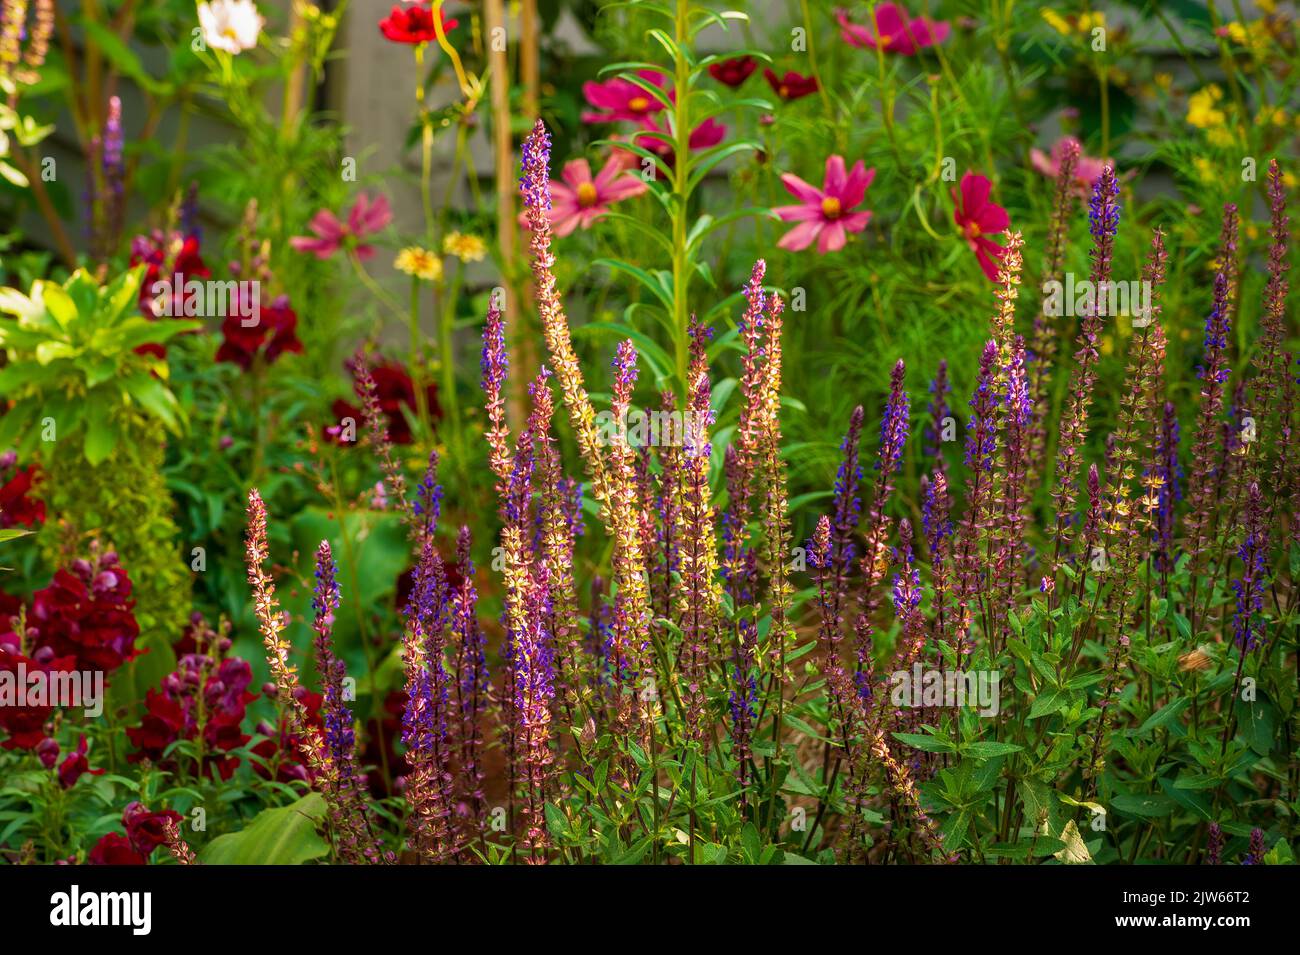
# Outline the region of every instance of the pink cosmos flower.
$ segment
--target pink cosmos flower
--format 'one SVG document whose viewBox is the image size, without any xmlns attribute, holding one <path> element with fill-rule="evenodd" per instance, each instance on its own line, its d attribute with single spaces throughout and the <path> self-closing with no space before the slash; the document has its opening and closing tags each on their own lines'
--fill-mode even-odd
<svg viewBox="0 0 1300 955">
<path fill-rule="evenodd" d="M 1100 177 L 1104 168 L 1111 160 L 1085 156 L 1080 145 L 1079 157 L 1075 166 L 1072 187 L 1072 191 L 1076 196 L 1087 197 Z M 1031 149 L 1030 156 L 1033 167 L 1044 176 L 1054 179 L 1059 175 L 1061 161 L 1069 144 L 1079 145 L 1077 140 L 1066 135 L 1053 145 L 1049 156 L 1036 148 Z"/>
<path fill-rule="evenodd" d="M 955 189 L 951 192 L 955 204 L 954 220 L 961 234 L 975 254 L 983 271 L 990 280 L 997 281 L 998 263 L 1005 251 L 1004 247 L 991 240 L 988 236 L 1002 233 L 1010 227 L 1009 216 L 1004 208 L 990 201 L 991 181 L 982 175 L 966 172 L 960 183 L 960 200 Z"/>
<path fill-rule="evenodd" d="M 365 260 L 373 256 L 375 250 L 364 239 L 383 230 L 393 219 L 387 198 L 381 194 L 371 202 L 366 193 L 361 193 L 350 210 L 346 224 L 339 221 L 331 211 L 322 209 L 310 220 L 309 227 L 316 236 L 295 236 L 290 238 L 290 246 L 300 252 L 311 252 L 321 259 L 327 259 L 341 248 L 353 248 L 360 259 Z"/>
<path fill-rule="evenodd" d="M 601 112 L 583 112 L 581 119 L 588 123 L 601 123 L 623 121 L 639 122 L 648 116 L 663 109 L 664 104 L 635 83 L 621 78 L 614 78 L 604 82 L 588 82 L 583 84 L 583 92 L 589 104 Z M 667 77 L 661 72 L 651 69 L 639 70 L 637 75 L 656 86 L 663 87 Z"/>
<path fill-rule="evenodd" d="M 866 169 L 861 159 L 846 173 L 845 161 L 840 155 L 831 155 L 826 159 L 824 187 L 820 190 L 792 174 L 786 173 L 781 176 L 785 188 L 799 200 L 799 204 L 779 207 L 773 210 L 783 221 L 800 223 L 779 240 L 778 247 L 792 251 L 804 250 L 816 240 L 819 254 L 837 251 L 845 245 L 847 233 L 863 231 L 873 214 L 869 210 L 851 211 L 864 201 L 866 190 L 874 179 L 875 169 Z"/>
<path fill-rule="evenodd" d="M 562 181 L 551 180 L 551 209 L 549 215 L 555 235 L 566 236 L 577 228 L 588 229 L 592 223 L 609 211 L 613 203 L 647 192 L 648 186 L 639 176 L 628 173 L 616 157 L 611 156 L 598 174 L 593 179 L 587 159 L 575 159 L 566 163 L 561 174 Z M 519 221 L 527 227 L 522 214 Z"/>
<path fill-rule="evenodd" d="M 711 118 L 692 129 L 688 141 L 688 147 L 692 152 L 717 146 L 725 137 L 728 127 Z M 670 136 L 666 128 L 660 127 L 653 118 L 646 117 L 641 120 L 642 132 L 633 135 L 633 140 L 636 144 L 661 156 L 668 157 L 674 152 L 673 147 L 657 136 L 648 136 L 644 133 L 657 133 Z"/>
<path fill-rule="evenodd" d="M 919 49 L 934 46 L 944 42 L 950 31 L 950 24 L 946 21 L 936 21 L 924 16 L 908 20 L 908 11 L 892 3 L 883 3 L 875 6 L 875 30 L 853 23 L 844 9 L 837 9 L 836 18 L 840 25 L 842 38 L 851 45 L 875 49 L 878 41 L 885 51 L 907 56 L 915 55 Z"/>
</svg>

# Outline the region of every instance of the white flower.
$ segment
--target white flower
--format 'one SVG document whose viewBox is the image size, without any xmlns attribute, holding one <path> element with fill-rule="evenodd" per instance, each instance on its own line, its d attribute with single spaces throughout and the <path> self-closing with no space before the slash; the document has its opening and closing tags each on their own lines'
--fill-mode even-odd
<svg viewBox="0 0 1300 955">
<path fill-rule="evenodd" d="M 235 54 L 255 47 L 264 21 L 252 0 L 212 0 L 198 4 L 198 16 L 204 40 L 210 47 Z"/>
</svg>

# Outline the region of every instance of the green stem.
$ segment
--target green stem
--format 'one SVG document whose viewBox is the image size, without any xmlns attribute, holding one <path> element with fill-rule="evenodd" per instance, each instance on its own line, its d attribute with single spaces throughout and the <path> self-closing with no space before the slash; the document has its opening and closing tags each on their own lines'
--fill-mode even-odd
<svg viewBox="0 0 1300 955">
<path fill-rule="evenodd" d="M 674 38 L 677 49 L 674 66 L 676 97 L 674 107 L 674 121 L 675 153 L 673 183 L 673 252 L 672 263 L 674 300 L 673 331 L 676 374 L 685 395 L 688 388 L 688 328 L 689 320 L 688 295 L 690 272 L 687 244 L 690 158 L 689 153 L 690 119 L 689 114 L 690 86 L 690 65 L 684 52 L 689 39 L 689 0 L 677 0 L 674 21 Z"/>
</svg>

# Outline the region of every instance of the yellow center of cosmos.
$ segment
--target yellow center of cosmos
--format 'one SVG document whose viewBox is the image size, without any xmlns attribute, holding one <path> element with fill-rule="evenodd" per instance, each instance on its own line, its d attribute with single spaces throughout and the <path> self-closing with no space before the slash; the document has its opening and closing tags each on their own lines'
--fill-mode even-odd
<svg viewBox="0 0 1300 955">
<path fill-rule="evenodd" d="M 964 233 L 966 237 L 971 240 L 978 239 L 981 234 L 978 224 L 971 222 L 964 227 Z"/>
<path fill-rule="evenodd" d="M 641 96 L 636 96 L 628 101 L 628 106 L 631 111 L 636 112 L 644 112 L 650 105 L 648 98 Z"/>
<path fill-rule="evenodd" d="M 579 205 L 583 208 L 589 208 L 597 203 L 598 197 L 596 188 L 592 182 L 582 182 L 577 189 L 577 196 Z"/>
<path fill-rule="evenodd" d="M 828 196 L 823 198 L 821 205 L 822 212 L 825 217 L 832 220 L 839 218 L 842 210 L 840 200 L 837 198 Z"/>
</svg>

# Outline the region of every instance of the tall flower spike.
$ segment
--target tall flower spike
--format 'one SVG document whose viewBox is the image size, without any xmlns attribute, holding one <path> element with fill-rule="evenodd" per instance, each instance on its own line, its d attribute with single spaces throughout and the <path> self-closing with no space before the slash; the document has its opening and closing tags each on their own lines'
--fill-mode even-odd
<svg viewBox="0 0 1300 955">
<path fill-rule="evenodd" d="M 710 653 L 717 639 L 720 592 L 716 577 L 717 561 L 710 483 L 711 448 L 708 430 L 713 420 L 707 357 L 708 328 L 693 318 L 691 328 L 690 391 L 685 445 L 681 460 L 681 531 L 677 557 L 680 578 L 676 610 L 682 635 L 679 655 L 684 715 L 688 740 L 703 741 L 707 728 L 704 720 L 705 690 Z"/>
<path fill-rule="evenodd" d="M 369 369 L 368 361 L 362 352 L 358 351 L 347 364 L 353 375 L 355 390 L 361 403 L 362 418 L 367 427 L 374 452 L 378 455 L 380 466 L 388 496 L 397 502 L 400 516 L 414 534 L 416 530 L 414 515 L 406 498 L 406 479 L 395 457 L 392 443 L 389 437 L 386 420 L 378 399 L 377 387 Z"/>
<path fill-rule="evenodd" d="M 483 333 L 483 343 L 481 361 L 481 385 L 485 394 L 485 401 L 488 423 L 484 433 L 489 445 L 489 463 L 497 479 L 498 496 L 503 495 L 513 465 L 512 454 L 509 442 L 509 429 L 506 422 L 503 388 L 508 374 L 509 362 L 504 323 L 498 296 L 494 293 L 491 297 Z"/>
<path fill-rule="evenodd" d="M 1082 315 L 1075 356 L 1076 366 L 1061 419 L 1055 467 L 1055 484 L 1052 494 L 1056 513 L 1052 548 L 1045 579 L 1054 585 L 1046 588 L 1055 593 L 1054 583 L 1058 564 L 1067 556 L 1078 497 L 1078 477 L 1081 465 L 1080 453 L 1087 436 L 1089 415 L 1099 356 L 1099 339 L 1104 323 L 1103 313 L 1095 299 Z M 1090 201 L 1090 230 L 1093 241 L 1090 279 L 1093 289 L 1109 289 L 1114 244 L 1120 217 L 1118 200 L 1119 186 L 1113 167 L 1108 165 L 1096 182 Z"/>
<path fill-rule="evenodd" d="M 458 802 L 466 807 L 465 834 L 481 841 L 486 826 L 483 763 L 484 733 L 483 726 L 490 690 L 486 657 L 486 640 L 477 620 L 477 592 L 474 582 L 475 568 L 471 556 L 472 537 L 468 526 L 461 526 L 456 551 L 461 583 L 452 596 L 452 628 L 455 658 L 456 717 L 453 723 L 453 740 L 457 764 L 455 778 Z"/>
<path fill-rule="evenodd" d="M 1219 426 L 1224 402 L 1224 385 L 1231 373 L 1226 360 L 1229 328 L 1228 277 L 1222 268 L 1215 276 L 1213 308 L 1206 322 L 1202 363 L 1198 369 L 1198 376 L 1202 381 L 1200 406 L 1192 449 L 1192 469 L 1189 479 L 1189 506 L 1185 522 L 1186 546 L 1193 572 L 1193 593 L 1198 573 L 1203 569 L 1205 553 L 1214 537 L 1217 511 L 1215 493 L 1218 477 L 1214 465 Z M 1225 217 L 1235 215 L 1235 208 L 1225 207 Z"/>
<path fill-rule="evenodd" d="M 956 538 L 953 558 L 955 595 L 958 602 L 955 645 L 959 667 L 965 653 L 973 649 L 967 642 L 972 608 L 982 591 L 980 543 L 992 529 L 995 500 L 993 496 L 993 465 L 997 444 L 997 424 L 996 411 L 1001 399 L 995 386 L 997 343 L 991 338 L 986 344 L 981 357 L 975 392 L 970 400 L 971 416 L 967 427 L 966 462 L 968 471 L 965 513 Z"/>
<path fill-rule="evenodd" d="M 551 249 L 549 160 L 550 139 L 540 119 L 523 143 L 521 189 L 529 231 L 535 297 L 547 346 L 582 457 L 587 466 L 595 499 L 605 507 L 602 516 L 614 544 L 614 566 L 617 585 L 614 626 L 615 678 L 637 677 L 646 670 L 645 654 L 649 639 L 649 598 L 636 503 L 636 483 L 630 448 L 623 442 L 612 442 L 608 463 L 602 451 L 604 443 L 596 425 L 596 415 L 584 383 L 553 271 L 554 258 Z M 619 691 L 617 699 L 619 721 L 625 726 L 638 701 Z"/>
<path fill-rule="evenodd" d="M 278 702 L 299 751 L 310 770 L 312 785 L 325 797 L 333 830 L 340 833 L 358 832 L 358 826 L 353 807 L 339 800 L 340 787 L 334 764 L 327 754 L 324 739 L 309 719 L 306 707 L 302 700 L 305 691 L 298 679 L 297 669 L 290 659 L 292 644 L 284 635 L 288 618 L 280 609 L 276 598 L 274 581 L 264 568 L 269 558 L 266 506 L 257 489 L 251 489 L 249 494 L 246 546 L 246 565 L 255 614 L 264 643 L 270 674 L 277 691 Z M 345 836 L 338 848 L 344 859 L 355 849 L 355 845 Z M 391 854 L 385 853 L 380 858 L 385 862 L 393 861 Z"/>
<path fill-rule="evenodd" d="M 765 380 L 764 315 L 766 303 L 763 287 L 766 265 L 763 260 L 757 260 L 744 290 L 746 308 L 739 322 L 741 335 L 745 347 L 739 384 L 741 403 L 738 423 L 728 450 L 728 505 L 722 517 L 723 571 L 728 588 L 736 602 L 749 602 L 739 598 L 744 588 L 744 571 L 756 460 L 765 414 Z"/>
<path fill-rule="evenodd" d="M 947 399 L 951 392 L 947 372 L 947 360 L 940 360 L 935 377 L 929 386 L 930 400 L 928 407 L 929 423 L 924 430 L 925 448 L 926 455 L 934 460 L 934 467 L 947 473 L 947 464 L 944 454 L 944 435 L 951 412 Z"/>
<path fill-rule="evenodd" d="M 1231 583 L 1237 600 L 1233 620 L 1234 638 L 1243 655 L 1256 648 L 1264 639 L 1263 623 L 1260 618 L 1263 610 L 1263 596 L 1268 586 L 1268 558 L 1269 550 L 1268 529 L 1264 522 L 1264 506 L 1259 485 L 1253 482 L 1249 487 L 1244 519 L 1245 537 L 1236 555 L 1243 565 L 1241 575 Z"/>
<path fill-rule="evenodd" d="M 324 751 L 332 769 L 325 779 L 335 790 L 335 799 L 343 809 L 344 828 L 335 832 L 336 843 L 345 862 L 379 862 L 380 847 L 373 833 L 367 809 L 367 795 L 356 764 L 353 719 L 344 690 L 345 666 L 333 651 L 332 630 L 340 599 L 336 565 L 328 541 L 321 541 L 317 552 L 313 601 L 316 663 L 322 686 L 321 712 L 324 729 Z"/>
</svg>

